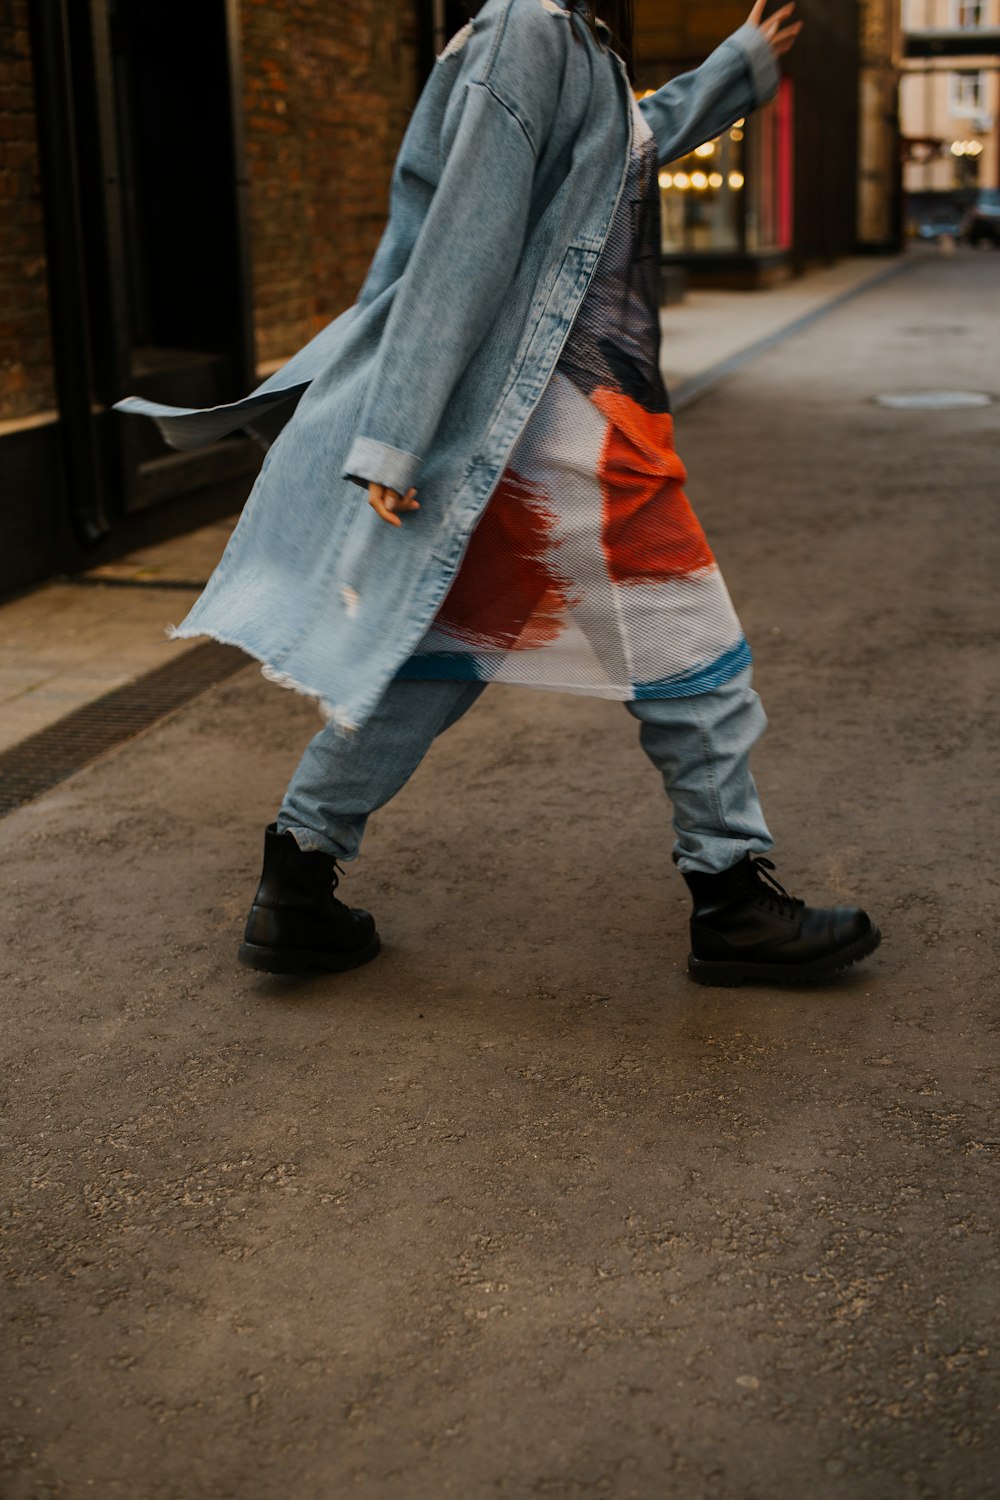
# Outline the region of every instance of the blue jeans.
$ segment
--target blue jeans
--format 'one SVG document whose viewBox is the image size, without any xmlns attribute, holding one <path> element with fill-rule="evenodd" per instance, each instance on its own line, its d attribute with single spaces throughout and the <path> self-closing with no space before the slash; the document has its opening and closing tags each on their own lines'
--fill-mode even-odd
<svg viewBox="0 0 1000 1500">
<path fill-rule="evenodd" d="M 624 707 L 641 722 L 640 744 L 661 774 L 672 805 L 676 839 L 672 856 L 682 871 L 720 872 L 752 852 L 762 853 L 773 847 L 748 763 L 749 751 L 767 723 L 748 668 L 718 689 L 692 697 L 627 702 Z M 291 831 L 302 850 L 320 850 L 343 861 L 356 859 L 369 815 L 389 801 L 409 779 L 437 735 L 449 728 L 474 704 L 486 683 L 394 680 L 369 720 L 348 738 L 329 725 L 313 736 L 289 785 L 278 818 L 278 832 Z"/>
</svg>

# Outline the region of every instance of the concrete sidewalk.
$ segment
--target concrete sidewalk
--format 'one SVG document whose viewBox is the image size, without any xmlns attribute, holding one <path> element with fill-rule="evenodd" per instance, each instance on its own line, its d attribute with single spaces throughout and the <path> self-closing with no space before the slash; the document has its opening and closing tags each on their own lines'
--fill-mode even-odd
<svg viewBox="0 0 1000 1500">
<path fill-rule="evenodd" d="M 686 405 L 686 392 L 714 387 L 726 367 L 756 348 L 910 267 L 923 264 L 935 254 L 921 247 L 894 258 L 851 257 L 764 291 L 691 290 L 682 303 L 661 310 L 664 373 L 676 407 Z"/>
<path fill-rule="evenodd" d="M 386 951 L 364 971 L 302 984 L 241 972 L 233 956 L 259 865 L 261 831 L 317 718 L 313 706 L 246 671 L 1 823 L 6 1018 L 1 1155 L 6 1334 L 0 1348 L 0 1488 L 5 1500 L 75 1500 L 94 1494 L 153 1500 L 441 1500 L 774 1500 L 993 1500 L 998 1439 L 996 778 L 998 408 L 904 413 L 872 404 L 880 391 L 938 386 L 1000 392 L 1000 255 L 924 263 L 769 350 L 684 415 L 680 437 L 693 495 L 748 631 L 771 724 L 756 763 L 783 881 L 810 899 L 863 899 L 886 932 L 876 957 L 825 990 L 701 990 L 687 981 L 684 891 L 669 862 L 668 808 L 617 704 L 492 687 L 373 826 L 346 895 L 377 912 Z"/>
<path fill-rule="evenodd" d="M 136 553 L 73 580 L 57 581 L 0 607 L 0 751 L 7 749 L 105 693 L 132 681 L 192 648 L 191 641 L 169 641 L 164 629 L 184 616 L 221 554 L 234 522 L 220 522 Z M 726 361 L 905 263 L 861 259 L 844 261 L 764 293 L 691 292 L 685 304 L 664 311 L 664 353 L 672 389 L 712 379 L 712 372 Z"/>
</svg>

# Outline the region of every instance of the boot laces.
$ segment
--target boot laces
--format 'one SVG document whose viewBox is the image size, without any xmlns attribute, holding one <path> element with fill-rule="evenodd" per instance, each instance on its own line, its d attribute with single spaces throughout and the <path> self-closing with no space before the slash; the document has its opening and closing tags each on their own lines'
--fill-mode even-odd
<svg viewBox="0 0 1000 1500">
<path fill-rule="evenodd" d="M 805 905 L 804 901 L 789 894 L 772 873 L 776 867 L 772 861 L 760 856 L 754 856 L 751 861 L 752 870 L 757 883 L 758 896 L 763 898 L 772 909 L 782 913 L 794 910 Z"/>
</svg>

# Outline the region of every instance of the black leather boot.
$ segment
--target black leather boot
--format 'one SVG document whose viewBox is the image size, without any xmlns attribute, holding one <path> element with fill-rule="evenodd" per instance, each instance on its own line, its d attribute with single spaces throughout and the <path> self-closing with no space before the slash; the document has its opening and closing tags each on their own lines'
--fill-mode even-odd
<svg viewBox="0 0 1000 1500">
<path fill-rule="evenodd" d="M 811 908 L 787 893 L 770 874 L 774 867 L 770 860 L 748 855 L 733 868 L 719 874 L 684 872 L 694 901 L 688 971 L 697 982 L 708 985 L 737 986 L 748 980 L 785 983 L 808 983 L 826 980 L 876 949 L 882 937 L 865 912 L 855 908 Z"/>
<path fill-rule="evenodd" d="M 302 853 L 292 833 L 277 834 L 276 823 L 266 828 L 263 869 L 259 886 L 246 924 L 245 939 L 238 951 L 239 961 L 252 968 L 274 973 L 347 970 L 370 961 L 379 953 L 380 943 L 374 920 L 366 911 L 350 908 L 333 896 L 338 882 L 336 860 L 321 852 Z"/>
</svg>

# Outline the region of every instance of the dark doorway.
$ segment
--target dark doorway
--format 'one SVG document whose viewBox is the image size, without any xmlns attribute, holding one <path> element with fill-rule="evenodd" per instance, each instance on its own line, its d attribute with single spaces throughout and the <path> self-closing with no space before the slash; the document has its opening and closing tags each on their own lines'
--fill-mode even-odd
<svg viewBox="0 0 1000 1500">
<path fill-rule="evenodd" d="M 420 61 L 422 76 L 426 77 L 430 72 L 437 54 L 441 51 L 448 41 L 480 8 L 482 0 L 418 0 L 418 13 L 420 29 Z"/>
<path fill-rule="evenodd" d="M 234 149 L 227 8 L 223 0 L 108 0 L 108 28 L 121 185 L 125 313 L 129 334 L 129 377 L 140 394 L 170 400 L 180 376 L 189 399 L 197 359 L 205 364 L 199 382 L 210 399 L 225 400 L 243 392 L 248 372 L 244 367 L 246 333 L 238 200 L 240 183 Z"/>
<path fill-rule="evenodd" d="M 242 138 L 242 87 L 237 0 L 33 0 L 31 20 L 65 497 L 78 541 L 87 546 L 136 543 L 129 515 L 182 502 L 188 525 L 203 494 L 207 513 L 220 514 L 220 489 L 245 490 L 260 454 L 246 438 L 216 445 L 205 453 L 179 454 L 167 449 L 150 423 L 122 418 L 109 407 L 127 393 L 192 407 L 220 403 L 242 395 L 253 383 L 253 349 Z"/>
</svg>

